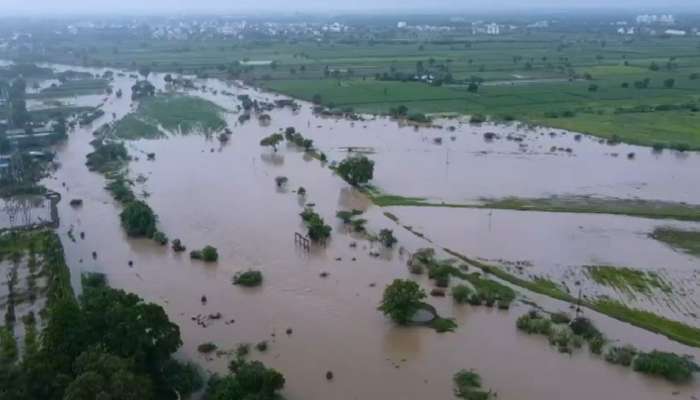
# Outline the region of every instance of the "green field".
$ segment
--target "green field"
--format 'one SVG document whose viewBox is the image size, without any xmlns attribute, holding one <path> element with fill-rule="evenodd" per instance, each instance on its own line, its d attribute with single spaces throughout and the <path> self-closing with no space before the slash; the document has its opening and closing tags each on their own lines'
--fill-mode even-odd
<svg viewBox="0 0 700 400">
<path fill-rule="evenodd" d="M 172 41 L 123 38 L 117 42 L 107 37 L 86 36 L 48 41 L 41 53 L 8 54 L 7 56 L 25 61 L 53 61 L 62 63 L 135 69 L 145 66 L 154 71 L 171 71 L 244 80 L 254 85 L 308 100 L 320 94 L 323 105 L 352 108 L 360 112 L 387 113 L 393 106 L 406 105 L 412 113 L 478 113 L 578 131 L 638 144 L 700 150 L 697 107 L 700 96 L 700 79 L 690 79 L 700 72 L 700 52 L 696 40 L 690 37 L 635 37 L 633 41 L 620 35 L 579 32 L 540 32 L 526 35 L 507 35 L 484 37 L 445 34 L 439 37 L 409 37 L 372 41 L 349 37 L 332 40 L 256 40 L 233 42 L 220 39 Z M 429 74 L 448 74 L 453 79 L 440 86 L 419 82 L 376 80 L 386 74 L 413 76 L 418 72 L 418 65 Z M 469 92 L 467 83 L 472 80 L 483 81 L 477 92 Z M 635 109 L 639 105 L 650 106 L 652 111 Z M 634 84 L 645 80 L 649 82 L 640 89 Z M 667 79 L 673 79 L 673 85 L 664 85 Z"/>
<path fill-rule="evenodd" d="M 114 130 L 114 135 L 123 139 L 133 140 L 142 138 L 149 139 L 163 138 L 164 133 L 159 127 L 173 134 L 184 134 L 195 133 L 212 134 L 225 128 L 226 124 L 221 115 L 224 110 L 212 102 L 197 97 L 185 96 L 157 96 L 140 100 L 138 109 L 116 123 Z"/>
</svg>

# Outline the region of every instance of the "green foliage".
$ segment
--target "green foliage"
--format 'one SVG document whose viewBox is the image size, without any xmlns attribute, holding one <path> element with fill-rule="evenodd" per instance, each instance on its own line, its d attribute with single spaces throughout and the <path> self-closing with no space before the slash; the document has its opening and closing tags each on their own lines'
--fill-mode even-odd
<svg viewBox="0 0 700 400">
<path fill-rule="evenodd" d="M 201 250 L 194 250 L 190 252 L 191 259 L 201 260 L 207 262 L 216 262 L 218 259 L 218 252 L 216 248 L 212 246 L 208 245 Z"/>
<path fill-rule="evenodd" d="M 354 186 L 367 182 L 373 178 L 374 162 L 363 156 L 355 156 L 353 157 L 349 157 L 340 162 L 336 168 L 336 172 L 347 182 Z"/>
<path fill-rule="evenodd" d="M 95 150 L 87 155 L 87 160 L 86 164 L 91 171 L 106 172 L 115 170 L 121 167 L 129 159 L 127 150 L 123 143 L 119 142 L 107 142 L 109 143 L 95 142 Z"/>
<path fill-rule="evenodd" d="M 330 237 L 332 229 L 329 225 L 326 225 L 322 217 L 311 208 L 307 206 L 300 215 L 307 227 L 308 231 L 308 235 L 311 240 L 318 242 L 323 242 Z"/>
<path fill-rule="evenodd" d="M 382 301 L 378 309 L 394 321 L 400 324 L 405 324 L 409 322 L 414 315 L 422 306 L 422 300 L 426 297 L 425 293 L 415 281 L 396 279 L 389 285 L 384 290 Z"/>
<path fill-rule="evenodd" d="M 246 361 L 240 360 L 232 365 L 232 373 L 224 377 L 213 376 L 210 380 L 206 393 L 207 400 L 223 400 L 244 399 L 267 400 L 274 400 L 280 398 L 278 393 L 284 386 L 285 380 L 282 374 L 272 368 L 268 368 L 262 363 L 258 361 Z"/>
<path fill-rule="evenodd" d="M 354 209 L 350 211 L 343 210 L 339 211 L 337 211 L 336 216 L 338 218 L 342 220 L 344 224 L 350 224 L 355 216 L 361 215 L 362 211 L 360 210 Z"/>
<path fill-rule="evenodd" d="M 109 354 L 104 349 L 99 348 L 89 350 L 81 354 L 76 360 L 74 366 L 75 379 L 69 384 L 65 391 L 64 400 L 90 400 L 94 399 L 115 400 L 145 400 L 154 399 L 151 381 L 148 376 L 136 372 L 133 360 L 122 358 Z"/>
<path fill-rule="evenodd" d="M 283 135 L 278 133 L 274 133 L 264 138 L 260 141 L 260 145 L 263 146 L 268 146 L 272 147 L 275 152 L 277 151 L 277 146 L 280 142 L 284 140 L 284 136 Z"/>
<path fill-rule="evenodd" d="M 182 398 L 189 398 L 191 394 L 202 389 L 204 382 L 198 367 L 194 364 L 189 362 L 185 364 L 174 359 L 170 359 L 164 363 L 162 372 L 163 378 L 167 386 L 178 392 Z"/>
<path fill-rule="evenodd" d="M 253 287 L 261 285 L 263 280 L 263 276 L 261 272 L 257 270 L 249 270 L 245 271 L 236 273 L 233 278 L 233 285 L 239 285 L 249 287 Z"/>
<path fill-rule="evenodd" d="M 161 231 L 156 231 L 153 235 L 153 240 L 159 244 L 163 246 L 167 244 L 169 239 L 168 238 L 166 234 Z"/>
<path fill-rule="evenodd" d="M 18 355 L 18 351 L 16 339 L 12 331 L 7 327 L 0 327 L 0 363 L 12 363 L 16 360 Z"/>
<path fill-rule="evenodd" d="M 453 378 L 455 396 L 467 400 L 490 400 L 493 396 L 491 391 L 483 391 L 481 388 L 481 378 L 476 372 L 464 370 L 461 370 L 455 374 Z"/>
<path fill-rule="evenodd" d="M 452 287 L 452 295 L 455 302 L 459 304 L 466 304 L 469 300 L 469 299 L 475 292 L 468 286 L 460 284 Z"/>
<path fill-rule="evenodd" d="M 126 204 L 120 215 L 121 223 L 129 236 L 136 237 L 152 237 L 156 232 L 156 226 L 157 218 L 155 214 L 148 204 L 140 200 L 136 200 Z"/>
<path fill-rule="evenodd" d="M 113 198 L 121 203 L 128 203 L 135 200 L 135 196 L 133 192 L 130 187 L 131 186 L 131 182 L 122 176 L 118 176 L 111 180 L 110 180 L 106 187 L 106 188 L 111 194 Z"/>
<path fill-rule="evenodd" d="M 449 332 L 453 332 L 457 328 L 457 324 L 454 320 L 446 318 L 436 317 L 429 325 L 439 333 Z"/>
<path fill-rule="evenodd" d="M 659 227 L 654 229 L 651 237 L 668 245 L 675 249 L 700 258 L 700 231 L 678 229 L 671 227 Z"/>
<path fill-rule="evenodd" d="M 634 370 L 640 372 L 648 374 L 661 376 L 672 382 L 680 383 L 689 381 L 692 378 L 693 372 L 700 371 L 700 367 L 687 357 L 683 357 L 673 353 L 663 352 L 655 350 L 649 353 L 641 353 L 634 359 L 633 366 Z"/>
<path fill-rule="evenodd" d="M 549 320 L 541 316 L 538 312 L 534 311 L 530 311 L 530 312 L 518 318 L 516 322 L 516 325 L 518 329 L 528 334 L 532 334 L 549 335 L 552 331 L 552 322 Z"/>
<path fill-rule="evenodd" d="M 605 360 L 610 363 L 625 366 L 630 366 L 638 352 L 637 353 L 637 349 L 630 345 L 623 346 L 614 346 L 609 348 L 605 356 Z"/>
</svg>

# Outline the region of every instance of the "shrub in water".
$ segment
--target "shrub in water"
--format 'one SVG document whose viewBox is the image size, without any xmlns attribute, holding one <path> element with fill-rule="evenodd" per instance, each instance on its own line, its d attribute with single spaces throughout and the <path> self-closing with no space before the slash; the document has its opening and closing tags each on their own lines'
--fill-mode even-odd
<svg viewBox="0 0 700 400">
<path fill-rule="evenodd" d="M 672 353 L 657 351 L 656 350 L 649 353 L 641 353 L 634 359 L 633 364 L 634 370 L 643 373 L 662 376 L 670 381 L 679 383 L 689 381 L 692 377 L 693 372 L 699 371 L 700 367 L 688 358 Z"/>
<path fill-rule="evenodd" d="M 249 271 L 239 272 L 233 277 L 233 285 L 240 285 L 250 287 L 259 286 L 263 280 L 263 276 L 261 272 L 256 270 L 247 270 Z"/>
</svg>

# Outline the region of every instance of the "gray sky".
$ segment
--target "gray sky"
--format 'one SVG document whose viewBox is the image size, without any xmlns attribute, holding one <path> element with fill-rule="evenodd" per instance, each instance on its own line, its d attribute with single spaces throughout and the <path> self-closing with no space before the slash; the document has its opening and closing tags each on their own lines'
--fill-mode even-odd
<svg viewBox="0 0 700 400">
<path fill-rule="evenodd" d="M 700 12 L 700 0 L 589 0 L 585 1 L 575 0 L 506 0 L 494 1 L 472 0 L 351 0 L 347 1 L 329 0 L 0 0 L 0 13 L 5 14 L 22 13 L 55 14 L 74 14 L 149 12 L 169 13 L 203 11 L 220 12 L 255 11 L 253 10 L 286 12 L 333 11 L 392 11 L 396 12 L 426 10 L 454 10 L 465 11 L 474 10 L 507 11 L 518 9 L 531 9 L 535 10 L 552 9 L 559 10 L 577 8 L 595 9 L 608 8 L 634 10 L 654 9 L 659 10 L 688 10 Z"/>
</svg>

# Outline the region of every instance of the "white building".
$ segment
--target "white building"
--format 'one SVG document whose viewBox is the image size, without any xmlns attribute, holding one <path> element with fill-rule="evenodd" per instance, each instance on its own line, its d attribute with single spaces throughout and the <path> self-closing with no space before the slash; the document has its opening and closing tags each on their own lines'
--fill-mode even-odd
<svg viewBox="0 0 700 400">
<path fill-rule="evenodd" d="M 407 22 L 403 21 L 399 21 L 397 24 L 397 28 L 399 29 L 403 29 L 407 27 Z"/>
<path fill-rule="evenodd" d="M 500 29 L 498 24 L 495 23 L 491 23 L 486 25 L 486 33 L 490 35 L 497 35 L 500 33 Z"/>
<path fill-rule="evenodd" d="M 666 33 L 664 34 L 675 36 L 685 36 L 687 32 L 685 30 L 669 29 L 663 32 Z"/>
</svg>

